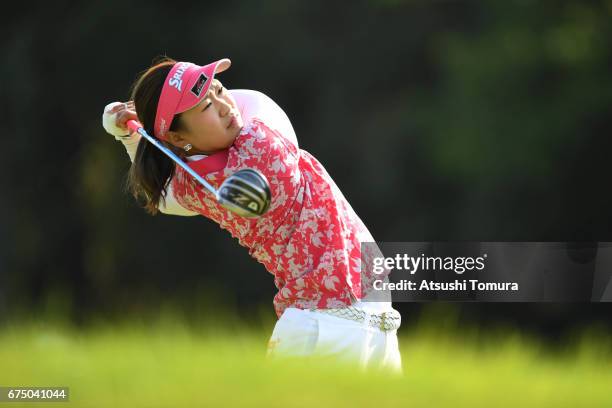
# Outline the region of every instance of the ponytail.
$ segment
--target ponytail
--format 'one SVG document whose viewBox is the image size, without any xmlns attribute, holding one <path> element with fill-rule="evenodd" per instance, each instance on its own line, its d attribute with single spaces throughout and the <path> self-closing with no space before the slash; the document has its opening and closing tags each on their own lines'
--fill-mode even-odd
<svg viewBox="0 0 612 408">
<path fill-rule="evenodd" d="M 143 207 L 149 214 L 154 215 L 158 213 L 160 201 L 164 200 L 167 193 L 167 184 L 174 174 L 175 170 L 175 162 L 149 142 L 146 138 L 142 137 L 138 144 L 136 155 L 129 171 L 127 181 L 127 188 L 137 201 L 141 201 Z M 169 58 L 163 58 L 148 69 L 138 78 L 134 84 L 131 98 L 134 102 L 138 118 L 148 134 L 153 135 L 153 128 L 157 107 L 164 81 L 176 61 Z M 170 130 L 178 130 L 180 126 L 180 115 L 177 115 L 172 122 Z M 174 146 L 166 143 L 167 147 L 180 154 Z"/>
<path fill-rule="evenodd" d="M 168 182 L 174 174 L 175 169 L 174 162 L 166 155 L 146 139 L 143 136 L 139 141 L 135 157 L 128 174 L 128 189 L 137 201 L 141 201 L 147 213 L 153 215 L 157 214 L 160 201 L 165 199 L 167 192 L 166 186 Z"/>
</svg>

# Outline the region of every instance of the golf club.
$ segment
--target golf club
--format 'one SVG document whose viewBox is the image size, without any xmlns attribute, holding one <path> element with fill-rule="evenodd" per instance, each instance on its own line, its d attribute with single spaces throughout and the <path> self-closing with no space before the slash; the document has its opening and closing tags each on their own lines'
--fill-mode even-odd
<svg viewBox="0 0 612 408">
<path fill-rule="evenodd" d="M 198 174 L 179 157 L 155 138 L 149 135 L 139 122 L 132 120 L 128 120 L 127 125 L 131 132 L 137 132 L 169 157 L 191 175 L 210 192 L 215 195 L 216 200 L 224 207 L 240 216 L 249 218 L 258 217 L 264 214 L 269 208 L 271 200 L 271 193 L 268 181 L 263 174 L 253 169 L 243 169 L 238 171 L 226 179 L 221 185 L 218 192 L 214 187 Z"/>
</svg>

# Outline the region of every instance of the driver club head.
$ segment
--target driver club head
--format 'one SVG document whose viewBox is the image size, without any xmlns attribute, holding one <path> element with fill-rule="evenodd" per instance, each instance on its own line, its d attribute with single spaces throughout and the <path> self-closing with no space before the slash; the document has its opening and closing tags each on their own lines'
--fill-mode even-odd
<svg viewBox="0 0 612 408">
<path fill-rule="evenodd" d="M 238 171 L 229 177 L 222 183 L 217 192 L 217 199 L 220 204 L 229 210 L 243 217 L 251 218 L 263 215 L 269 208 L 271 200 L 271 192 L 269 184 L 265 176 L 256 170 L 250 169 L 243 169 Z"/>
</svg>

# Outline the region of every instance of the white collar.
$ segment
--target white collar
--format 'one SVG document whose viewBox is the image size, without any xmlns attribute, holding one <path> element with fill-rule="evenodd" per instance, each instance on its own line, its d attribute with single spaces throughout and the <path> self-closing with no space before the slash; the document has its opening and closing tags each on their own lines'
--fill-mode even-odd
<svg viewBox="0 0 612 408">
<path fill-rule="evenodd" d="M 189 161 L 196 161 L 209 156 L 203 154 L 199 154 L 197 155 L 186 156 L 186 160 Z"/>
</svg>

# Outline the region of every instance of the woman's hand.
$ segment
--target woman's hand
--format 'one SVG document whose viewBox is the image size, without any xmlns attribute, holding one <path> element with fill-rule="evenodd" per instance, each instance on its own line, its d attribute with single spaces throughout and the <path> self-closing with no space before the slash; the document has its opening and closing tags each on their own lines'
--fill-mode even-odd
<svg viewBox="0 0 612 408">
<path fill-rule="evenodd" d="M 117 104 L 110 109 L 110 113 L 115 115 L 115 125 L 123 130 L 127 130 L 127 120 L 138 120 L 137 115 L 135 110 L 135 106 L 133 101 L 128 101 L 128 102 Z"/>
<path fill-rule="evenodd" d="M 106 106 L 103 115 L 103 126 L 106 131 L 117 138 L 128 136 L 129 132 L 127 128 L 127 120 L 138 120 L 133 101 L 129 101 L 124 103 L 116 102 L 110 104 Z"/>
</svg>

